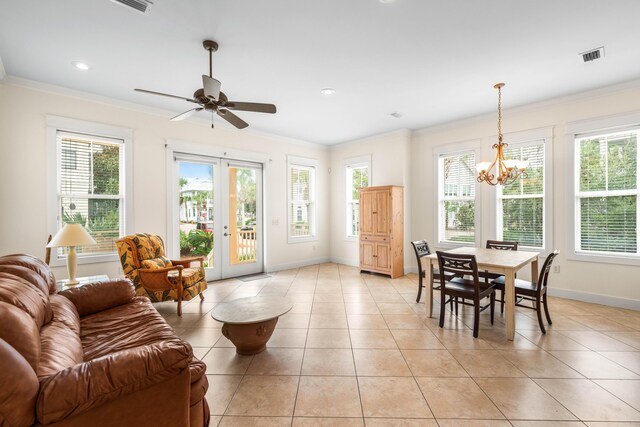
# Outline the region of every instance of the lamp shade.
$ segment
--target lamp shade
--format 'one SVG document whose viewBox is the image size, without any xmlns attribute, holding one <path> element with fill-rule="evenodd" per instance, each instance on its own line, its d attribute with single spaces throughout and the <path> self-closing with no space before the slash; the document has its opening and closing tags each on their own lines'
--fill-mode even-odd
<svg viewBox="0 0 640 427">
<path fill-rule="evenodd" d="M 95 245 L 96 242 L 85 229 L 81 224 L 66 224 L 55 236 L 47 246 L 48 247 L 65 247 L 74 246 Z"/>
</svg>

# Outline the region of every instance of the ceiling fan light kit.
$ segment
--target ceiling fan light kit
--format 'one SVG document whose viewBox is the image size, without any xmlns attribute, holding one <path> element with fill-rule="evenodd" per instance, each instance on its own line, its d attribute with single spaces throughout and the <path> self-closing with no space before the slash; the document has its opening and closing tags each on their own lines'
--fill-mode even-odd
<svg viewBox="0 0 640 427">
<path fill-rule="evenodd" d="M 498 143 L 493 145 L 492 149 L 496 149 L 496 156 L 493 162 L 480 162 L 476 164 L 476 169 L 478 173 L 477 182 L 485 182 L 491 185 L 506 185 L 513 182 L 517 179 L 526 179 L 528 176 L 524 169 L 528 166 L 528 161 L 522 160 L 507 160 L 504 156 L 504 149 L 509 145 L 503 142 L 503 137 L 501 125 L 502 120 L 501 109 L 501 89 L 506 85 L 503 83 L 498 83 L 493 86 L 498 90 Z M 496 173 L 492 172 L 495 165 Z"/>
<path fill-rule="evenodd" d="M 171 118 L 172 121 L 181 121 L 203 110 L 216 114 L 237 128 L 242 129 L 248 126 L 246 122 L 229 110 L 247 111 L 273 114 L 276 113 L 276 105 L 270 104 L 229 101 L 227 97 L 221 90 L 221 82 L 213 77 L 212 58 L 212 54 L 218 50 L 218 44 L 214 41 L 206 39 L 203 43 L 203 48 L 209 52 L 209 75 L 202 74 L 203 87 L 195 91 L 192 98 L 189 98 L 136 88 L 135 91 L 179 99 L 199 105 L 193 108 Z M 214 127 L 212 119 L 212 128 Z"/>
</svg>

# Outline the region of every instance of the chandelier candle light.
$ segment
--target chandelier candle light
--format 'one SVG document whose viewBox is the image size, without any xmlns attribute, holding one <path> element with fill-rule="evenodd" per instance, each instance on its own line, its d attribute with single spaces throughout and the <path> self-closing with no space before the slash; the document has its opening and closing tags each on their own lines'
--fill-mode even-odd
<svg viewBox="0 0 640 427">
<path fill-rule="evenodd" d="M 505 185 L 514 182 L 517 178 L 524 179 L 528 177 L 525 169 L 528 165 L 528 161 L 522 160 L 505 160 L 503 151 L 509 145 L 503 142 L 503 137 L 501 125 L 502 120 L 501 109 L 501 89 L 506 85 L 503 83 L 496 83 L 493 88 L 498 89 L 498 143 L 493 145 L 493 148 L 497 150 L 496 157 L 492 162 L 480 162 L 476 164 L 476 169 L 478 173 L 477 182 L 485 182 L 491 185 Z M 492 173 L 494 166 L 496 167 L 496 173 Z"/>
</svg>

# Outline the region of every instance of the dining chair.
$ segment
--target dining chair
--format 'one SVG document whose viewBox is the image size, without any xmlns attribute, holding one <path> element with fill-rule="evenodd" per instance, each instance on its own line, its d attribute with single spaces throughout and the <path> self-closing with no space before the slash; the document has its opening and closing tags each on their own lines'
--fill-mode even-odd
<svg viewBox="0 0 640 427">
<path fill-rule="evenodd" d="M 547 283 L 552 263 L 559 252 L 556 250 L 547 256 L 539 274 L 538 281 L 535 283 L 528 281 L 519 279 L 515 279 L 515 288 L 516 306 L 536 310 L 541 333 L 545 334 L 546 332 L 542 318 L 542 306 L 544 306 L 545 315 L 549 325 L 552 324 L 548 306 L 547 295 Z M 501 276 L 491 282 L 497 286 L 505 287 L 505 277 Z M 522 300 L 532 301 L 532 306 L 520 304 Z"/>
<path fill-rule="evenodd" d="M 514 241 L 509 241 L 487 240 L 486 245 L 486 249 L 507 250 L 518 251 L 518 242 Z M 502 274 L 494 273 L 484 270 L 486 271 L 479 272 L 479 277 L 484 279 L 485 285 L 489 285 L 489 282 L 496 279 L 500 277 L 504 277 Z M 505 290 L 504 285 L 496 285 L 495 288 L 500 291 L 500 295 L 497 299 L 500 303 L 500 310 L 501 314 L 504 313 L 505 297 L 504 299 Z"/>
<path fill-rule="evenodd" d="M 421 298 L 422 289 L 425 287 L 424 280 L 426 280 L 426 270 L 422 262 L 422 257 L 432 254 L 431 253 L 429 246 L 426 240 L 421 240 L 417 241 L 412 241 L 411 244 L 412 245 L 417 259 L 419 283 L 418 286 L 418 292 L 416 302 L 419 303 Z M 440 274 L 438 270 L 433 272 L 434 290 L 439 290 L 440 288 L 437 284 L 440 279 Z M 447 280 L 453 279 L 454 275 L 451 274 L 447 276 Z M 453 311 L 453 301 L 451 301 L 451 308 Z"/>
<path fill-rule="evenodd" d="M 441 299 L 440 315 L 439 326 L 442 328 L 444 324 L 445 304 L 455 299 L 457 303 L 474 307 L 474 321 L 473 334 L 474 338 L 478 338 L 480 313 L 490 307 L 491 324 L 494 324 L 495 300 L 495 289 L 493 285 L 485 286 L 481 286 L 478 276 L 478 269 L 475 255 L 456 254 L 437 251 L 441 283 L 440 289 Z M 490 297 L 490 303 L 482 307 L 480 301 L 486 297 Z M 449 280 L 446 279 L 448 274 L 461 277 L 455 277 Z M 473 303 L 466 302 L 467 299 L 472 300 Z M 471 277 L 471 279 L 465 279 L 466 276 Z M 449 301 L 445 298 L 450 295 Z"/>
</svg>

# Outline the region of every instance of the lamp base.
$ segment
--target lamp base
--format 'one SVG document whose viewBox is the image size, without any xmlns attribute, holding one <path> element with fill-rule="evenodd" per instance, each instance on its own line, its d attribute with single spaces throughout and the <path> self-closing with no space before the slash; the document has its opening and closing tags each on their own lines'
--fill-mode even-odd
<svg viewBox="0 0 640 427">
<path fill-rule="evenodd" d="M 81 283 L 77 280 L 72 281 L 68 280 L 70 281 L 65 282 L 64 286 L 69 287 L 73 287 Z"/>
</svg>

